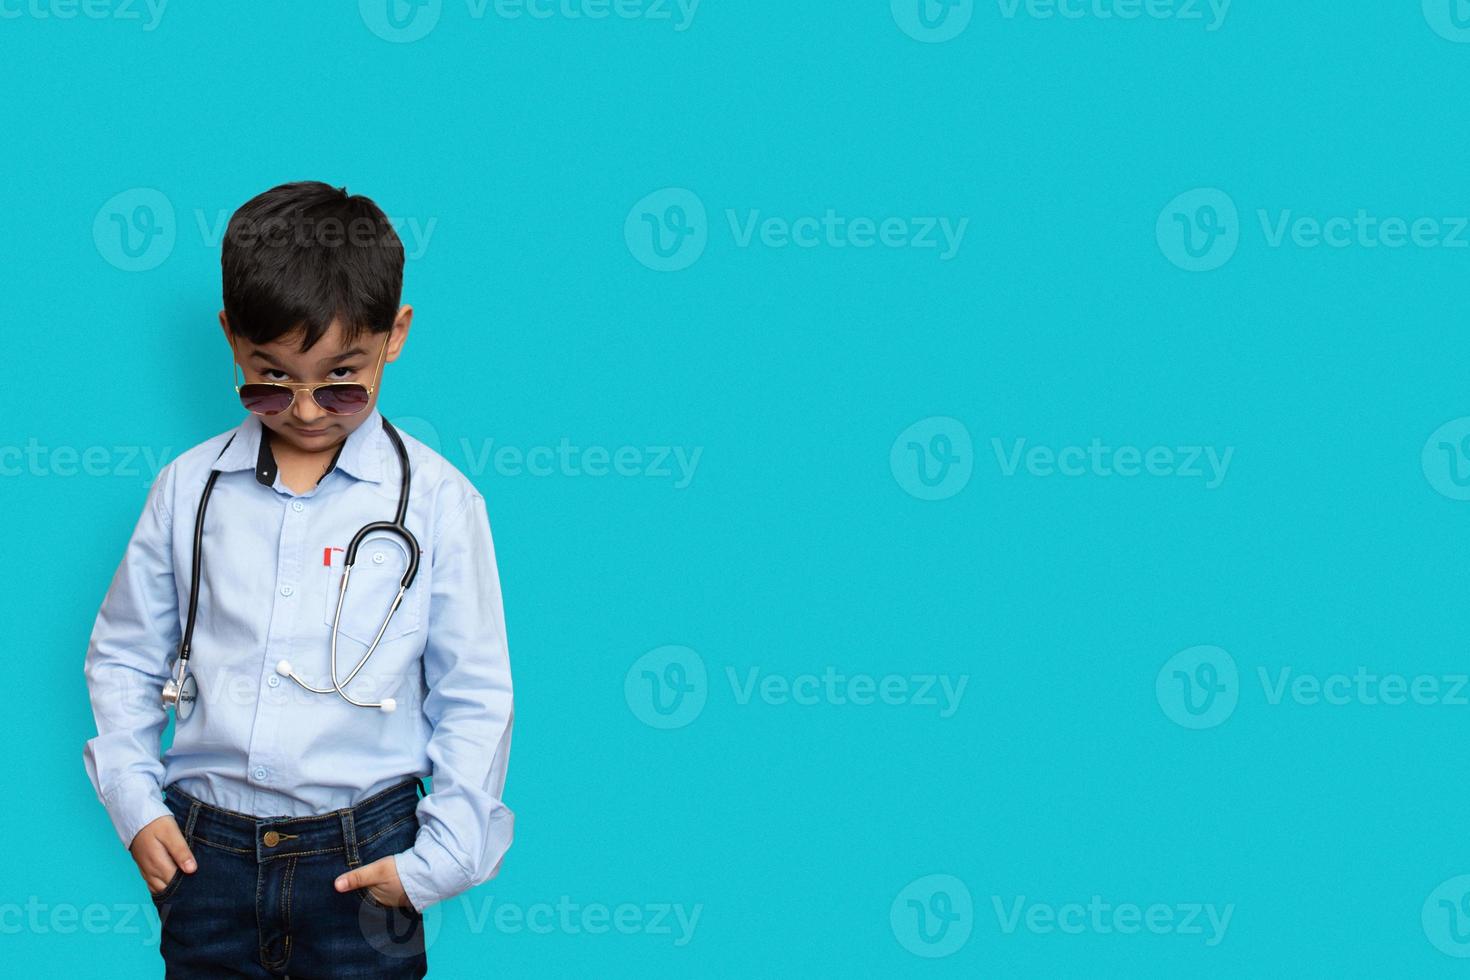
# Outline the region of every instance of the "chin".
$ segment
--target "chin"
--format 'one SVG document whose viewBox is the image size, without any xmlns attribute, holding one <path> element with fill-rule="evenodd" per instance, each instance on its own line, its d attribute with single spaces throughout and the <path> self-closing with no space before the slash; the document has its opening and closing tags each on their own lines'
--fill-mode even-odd
<svg viewBox="0 0 1470 980">
<path fill-rule="evenodd" d="M 337 440 L 341 433 L 335 426 L 327 425 L 322 426 L 320 431 L 315 433 L 293 425 L 288 424 L 275 429 L 276 434 L 282 438 L 303 448 L 318 449 Z"/>
</svg>

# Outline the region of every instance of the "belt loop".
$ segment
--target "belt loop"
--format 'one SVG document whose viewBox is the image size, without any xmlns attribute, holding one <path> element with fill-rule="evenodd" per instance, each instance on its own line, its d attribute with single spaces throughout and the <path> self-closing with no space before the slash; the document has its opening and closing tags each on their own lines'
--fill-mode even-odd
<svg viewBox="0 0 1470 980">
<path fill-rule="evenodd" d="M 356 839 L 354 817 L 351 807 L 339 811 L 341 820 L 346 858 L 348 866 L 353 868 L 357 867 L 360 862 Z"/>
<path fill-rule="evenodd" d="M 192 845 L 194 827 L 198 816 L 202 808 L 201 802 L 195 799 L 190 805 L 184 833 L 185 841 Z"/>
</svg>

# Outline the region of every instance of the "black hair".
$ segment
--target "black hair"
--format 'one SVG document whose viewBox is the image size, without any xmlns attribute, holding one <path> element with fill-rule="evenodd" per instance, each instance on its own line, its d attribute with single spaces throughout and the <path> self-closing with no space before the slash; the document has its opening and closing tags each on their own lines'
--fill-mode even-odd
<svg viewBox="0 0 1470 980">
<path fill-rule="evenodd" d="M 236 210 L 226 227 L 221 256 L 224 308 L 231 332 L 256 344 L 266 344 L 301 329 L 301 352 L 313 346 L 337 319 L 342 322 L 347 343 L 365 331 L 382 334 L 392 327 L 400 302 L 404 257 L 403 245 L 387 217 L 371 199 L 315 180 L 282 184 L 258 195 Z"/>
</svg>

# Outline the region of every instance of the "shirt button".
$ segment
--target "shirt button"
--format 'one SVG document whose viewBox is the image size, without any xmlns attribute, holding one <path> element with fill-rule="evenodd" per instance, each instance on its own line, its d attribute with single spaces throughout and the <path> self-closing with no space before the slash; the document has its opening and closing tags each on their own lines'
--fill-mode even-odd
<svg viewBox="0 0 1470 980">
<path fill-rule="evenodd" d="M 266 777 L 266 771 L 264 767 L 256 766 L 252 774 L 256 780 L 264 780 Z"/>
<path fill-rule="evenodd" d="M 304 510 L 304 504 L 300 501 L 295 501 L 291 504 L 293 511 L 300 512 Z"/>
<path fill-rule="evenodd" d="M 279 676 L 273 673 L 268 676 L 267 684 L 273 688 L 279 686 L 280 682 Z"/>
<path fill-rule="evenodd" d="M 381 552 L 375 552 L 372 557 L 373 562 L 376 564 L 382 564 L 385 560 L 385 555 Z"/>
<path fill-rule="evenodd" d="M 294 587 L 288 584 L 281 587 L 280 591 L 282 596 L 289 597 L 294 594 Z"/>
</svg>

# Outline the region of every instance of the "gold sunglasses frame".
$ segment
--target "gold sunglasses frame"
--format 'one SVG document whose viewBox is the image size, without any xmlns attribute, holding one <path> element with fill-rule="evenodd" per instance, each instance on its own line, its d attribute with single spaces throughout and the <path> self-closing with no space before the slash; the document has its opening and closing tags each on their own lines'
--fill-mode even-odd
<svg viewBox="0 0 1470 980">
<path fill-rule="evenodd" d="M 340 417 L 349 417 L 362 413 L 371 402 L 381 375 L 382 369 L 386 362 L 386 350 L 392 335 L 391 329 L 387 334 L 376 365 L 372 384 L 366 385 L 356 381 L 296 382 L 281 382 L 271 381 L 249 382 L 245 375 L 245 369 L 239 362 L 238 352 L 232 338 L 230 342 L 232 353 L 232 380 L 238 397 L 243 386 L 251 384 L 265 385 L 291 390 L 292 400 L 279 411 L 274 413 L 256 412 L 247 408 L 253 414 L 266 417 L 283 414 L 291 410 L 302 390 L 309 392 L 314 402 L 327 414 Z M 321 388 L 339 386 L 366 387 L 368 398 L 363 407 L 356 412 L 346 413 L 330 411 L 315 400 L 315 392 Z M 241 382 L 235 382 L 236 369 L 240 372 Z"/>
</svg>

